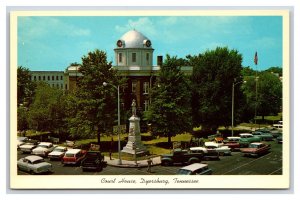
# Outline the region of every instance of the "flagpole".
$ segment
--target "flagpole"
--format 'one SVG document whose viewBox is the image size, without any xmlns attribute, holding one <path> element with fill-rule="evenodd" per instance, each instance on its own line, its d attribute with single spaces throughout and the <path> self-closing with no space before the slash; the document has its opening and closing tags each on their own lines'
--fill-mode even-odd
<svg viewBox="0 0 300 200">
<path fill-rule="evenodd" d="M 257 84 L 258 80 L 257 73 L 257 65 L 258 61 L 257 50 L 255 53 L 254 62 L 256 66 L 256 71 L 255 80 L 256 84 L 255 88 L 256 86 L 255 95 L 255 115 L 254 119 L 255 121 L 255 125 L 254 130 L 256 130 L 256 125 L 257 109 L 257 100 L 258 96 L 257 92 L 258 88 Z"/>
</svg>

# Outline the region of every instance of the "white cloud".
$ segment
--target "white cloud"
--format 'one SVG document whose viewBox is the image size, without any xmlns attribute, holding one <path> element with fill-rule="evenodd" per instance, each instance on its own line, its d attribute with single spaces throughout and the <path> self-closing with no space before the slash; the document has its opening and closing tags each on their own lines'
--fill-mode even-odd
<svg viewBox="0 0 300 200">
<path fill-rule="evenodd" d="M 18 21 L 18 33 L 19 41 L 24 42 L 29 42 L 33 39 L 37 39 L 42 38 L 46 39 L 47 36 L 51 36 L 55 35 L 60 36 L 68 36 L 72 37 L 83 36 L 88 36 L 92 33 L 89 29 L 73 26 L 75 25 L 65 23 L 63 20 L 55 17 L 20 17 Z"/>
<path fill-rule="evenodd" d="M 130 30 L 136 29 L 136 30 L 144 33 L 149 37 L 157 35 L 157 32 L 155 26 L 151 20 L 147 17 L 142 17 L 137 20 L 128 20 L 128 23 L 122 26 L 118 25 L 115 28 L 116 31 L 122 34 L 123 34 Z"/>
</svg>

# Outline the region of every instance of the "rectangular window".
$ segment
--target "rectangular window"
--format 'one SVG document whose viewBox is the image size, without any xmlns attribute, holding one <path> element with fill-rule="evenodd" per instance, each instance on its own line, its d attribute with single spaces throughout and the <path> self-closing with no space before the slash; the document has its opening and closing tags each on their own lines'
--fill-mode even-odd
<svg viewBox="0 0 300 200">
<path fill-rule="evenodd" d="M 148 53 L 146 53 L 146 64 L 149 65 L 150 63 L 150 54 Z"/>
<path fill-rule="evenodd" d="M 34 81 L 36 81 L 36 76 L 34 76 Z"/>
<path fill-rule="evenodd" d="M 59 80 L 59 76 L 56 76 L 56 80 Z"/>
<path fill-rule="evenodd" d="M 118 56 L 118 62 L 121 63 L 122 63 L 122 53 L 119 53 Z"/>
<path fill-rule="evenodd" d="M 132 61 L 133 63 L 136 62 L 136 53 L 132 53 Z"/>
<path fill-rule="evenodd" d="M 143 92 L 144 94 L 148 94 L 149 92 L 149 82 L 144 82 L 143 85 Z"/>
<path fill-rule="evenodd" d="M 45 81 L 45 76 L 43 76 L 43 80 Z"/>
<path fill-rule="evenodd" d="M 54 80 L 54 76 L 52 76 L 52 80 Z"/>
<path fill-rule="evenodd" d="M 48 76 L 48 81 L 50 81 L 50 76 Z"/>
<path fill-rule="evenodd" d="M 144 111 L 148 111 L 149 107 L 149 100 L 145 100 L 144 103 Z"/>
<path fill-rule="evenodd" d="M 136 93 L 137 82 L 135 81 L 133 82 L 132 83 L 132 93 Z"/>
<path fill-rule="evenodd" d="M 38 76 L 38 80 L 40 81 L 41 80 L 41 76 Z"/>
<path fill-rule="evenodd" d="M 61 80 L 63 80 L 63 76 L 61 76 Z"/>
</svg>

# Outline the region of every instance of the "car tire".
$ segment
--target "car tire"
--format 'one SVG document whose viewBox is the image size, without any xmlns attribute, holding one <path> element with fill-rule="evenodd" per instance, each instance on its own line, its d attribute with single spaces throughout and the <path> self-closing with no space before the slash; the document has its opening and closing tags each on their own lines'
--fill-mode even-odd
<svg viewBox="0 0 300 200">
<path fill-rule="evenodd" d="M 162 164 L 162 166 L 171 166 L 173 164 L 169 161 L 163 161 Z"/>
</svg>

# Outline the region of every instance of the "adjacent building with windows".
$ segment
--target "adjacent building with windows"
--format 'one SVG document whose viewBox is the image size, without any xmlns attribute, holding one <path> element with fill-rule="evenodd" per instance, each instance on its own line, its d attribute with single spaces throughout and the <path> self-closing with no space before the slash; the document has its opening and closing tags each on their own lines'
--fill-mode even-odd
<svg viewBox="0 0 300 200">
<path fill-rule="evenodd" d="M 31 80 L 34 81 L 43 81 L 49 84 L 51 87 L 60 89 L 64 89 L 64 85 L 65 85 L 66 78 L 63 71 L 30 71 L 31 76 Z"/>
</svg>

